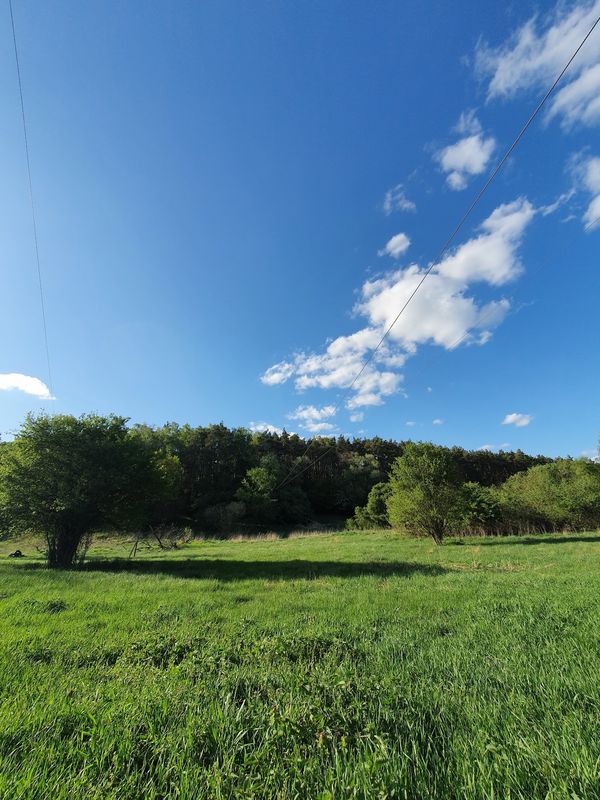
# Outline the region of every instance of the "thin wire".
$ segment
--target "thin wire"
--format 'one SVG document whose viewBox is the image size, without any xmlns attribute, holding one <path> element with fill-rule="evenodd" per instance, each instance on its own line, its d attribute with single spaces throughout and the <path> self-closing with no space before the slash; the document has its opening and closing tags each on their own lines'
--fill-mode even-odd
<svg viewBox="0 0 600 800">
<path fill-rule="evenodd" d="M 381 338 L 352 381 L 345 391 L 344 396 L 349 393 L 372 360 L 410 303 L 434 268 L 437 266 L 475 208 L 486 193 L 494 180 L 535 119 L 578 54 L 600 22 L 600 15 L 590 28 L 563 68 L 530 115 L 515 138 L 472 201 L 447 239 L 394 319 L 384 332 Z M 273 491 L 282 488 L 320 460 L 334 446 L 332 446 L 296 475 L 289 474 Z M 312 439 L 304 454 L 305 456 L 314 439 Z M 337 403 L 334 413 L 339 409 L 341 403 Z"/>
<path fill-rule="evenodd" d="M 600 216 L 598 216 L 589 223 L 584 227 L 583 232 L 586 232 L 600 222 Z"/>
<path fill-rule="evenodd" d="M 36 214 L 32 181 L 28 138 L 23 96 L 22 83 L 15 27 L 12 0 L 9 0 L 10 14 L 19 92 L 24 139 L 32 220 L 36 261 L 43 329 L 45 348 L 50 394 L 53 394 L 53 386 L 46 317 L 45 302 L 39 251 Z"/>
</svg>

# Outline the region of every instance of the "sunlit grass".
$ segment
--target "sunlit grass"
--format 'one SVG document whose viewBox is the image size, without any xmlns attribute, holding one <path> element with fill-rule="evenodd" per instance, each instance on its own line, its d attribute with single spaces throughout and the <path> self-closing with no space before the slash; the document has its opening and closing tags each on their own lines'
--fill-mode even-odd
<svg viewBox="0 0 600 800">
<path fill-rule="evenodd" d="M 154 548 L 126 562 L 131 543 L 103 539 L 92 551 L 85 570 L 49 573 L 31 543 L 0 543 L 0 798 L 388 798 L 594 798 L 600 796 L 600 631 L 600 536 L 594 534 L 516 539 L 470 539 L 441 546 L 380 532 L 331 534 L 250 541 L 198 541 L 168 553 Z M 4 556 L 19 545 L 28 558 L 12 561 Z"/>
</svg>

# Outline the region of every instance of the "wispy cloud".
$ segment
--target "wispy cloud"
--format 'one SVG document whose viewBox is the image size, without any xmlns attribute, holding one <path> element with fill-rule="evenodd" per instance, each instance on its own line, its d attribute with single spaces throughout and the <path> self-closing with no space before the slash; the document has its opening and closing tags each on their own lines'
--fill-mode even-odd
<svg viewBox="0 0 600 800">
<path fill-rule="evenodd" d="M 552 13 L 531 18 L 497 48 L 481 42 L 476 51 L 476 68 L 481 77 L 489 80 L 488 98 L 512 97 L 520 92 L 547 87 L 564 66 L 600 13 L 600 0 L 594 2 L 558 3 Z M 593 125 L 600 123 L 600 37 L 593 34 L 579 53 L 552 99 L 548 111 L 548 118 L 560 117 L 563 127 L 568 128 L 576 124 Z"/>
<path fill-rule="evenodd" d="M 7 391 L 16 390 L 36 397 L 40 399 L 51 400 L 56 399 L 51 394 L 47 385 L 37 378 L 18 373 L 0 373 L 0 391 Z"/>
<path fill-rule="evenodd" d="M 361 422 L 364 418 L 364 412 L 357 412 L 350 415 L 350 421 L 356 423 Z"/>
<path fill-rule="evenodd" d="M 403 184 L 400 183 L 390 189 L 385 194 L 382 208 L 387 217 L 395 211 L 416 212 L 416 204 L 407 197 Z"/>
<path fill-rule="evenodd" d="M 401 232 L 391 237 L 382 250 L 378 251 L 378 255 L 381 256 L 388 255 L 397 260 L 410 246 L 410 239 L 405 233 Z"/>
<path fill-rule="evenodd" d="M 570 190 L 559 195 L 552 203 L 542 206 L 538 209 L 541 215 L 545 217 L 554 213 L 572 198 L 575 193 L 575 189 L 571 188 Z"/>
<path fill-rule="evenodd" d="M 480 123 L 473 111 L 462 114 L 455 129 L 459 134 L 463 134 L 458 141 L 440 150 L 435 154 L 435 158 L 446 175 L 446 179 L 449 187 L 457 191 L 465 189 L 470 177 L 481 174 L 485 169 L 496 146 L 496 140 L 491 136 L 485 136 Z"/>
<path fill-rule="evenodd" d="M 438 426 L 438 425 L 442 425 L 444 422 L 444 420 L 439 418 L 436 418 L 432 420 L 432 424 Z"/>
<path fill-rule="evenodd" d="M 506 415 L 502 422 L 503 425 L 514 425 L 517 427 L 524 427 L 530 424 L 534 417 L 531 415 L 519 413 L 511 413 Z"/>
<path fill-rule="evenodd" d="M 500 206 L 485 220 L 472 238 L 452 251 L 428 276 L 368 366 L 356 377 L 368 354 L 374 348 L 422 279 L 426 268 L 413 264 L 363 284 L 353 312 L 367 323 L 353 334 L 334 338 L 321 353 L 301 352 L 270 367 L 261 378 L 265 384 L 274 385 L 292 379 L 298 392 L 312 388 L 331 389 L 347 389 L 354 382 L 347 407 L 351 409 L 382 404 L 386 398 L 400 391 L 403 377 L 400 371 L 407 360 L 415 355 L 419 345 L 431 343 L 451 350 L 458 343 L 483 344 L 489 340 L 493 330 L 504 318 L 510 306 L 508 299 L 502 298 L 479 304 L 471 292 L 479 283 L 499 287 L 516 278 L 522 270 L 518 252 L 525 231 L 535 214 L 535 209 L 525 198 Z"/>
</svg>

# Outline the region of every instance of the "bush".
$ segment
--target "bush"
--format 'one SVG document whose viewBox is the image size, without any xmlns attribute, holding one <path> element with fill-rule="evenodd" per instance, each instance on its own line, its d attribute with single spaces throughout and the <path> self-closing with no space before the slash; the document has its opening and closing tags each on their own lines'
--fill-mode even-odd
<svg viewBox="0 0 600 800">
<path fill-rule="evenodd" d="M 403 455 L 397 459 L 392 468 L 390 480 L 390 494 L 387 502 L 388 518 L 392 527 L 399 527 L 418 535 L 430 535 L 437 544 L 441 544 L 443 537 L 449 533 L 459 532 L 464 524 L 466 513 L 466 508 L 460 472 L 448 449 L 428 443 L 410 443 L 406 445 Z"/>
<path fill-rule="evenodd" d="M 464 520 L 463 534 L 496 534 L 501 532 L 503 519 L 499 492 L 496 487 L 483 486 L 474 482 L 466 482 L 462 488 L 465 515 Z"/>
<path fill-rule="evenodd" d="M 579 530 L 594 529 L 600 526 L 600 465 L 589 461 L 564 459 L 546 465 L 533 467 L 526 472 L 511 476 L 499 490 L 499 498 L 502 516 L 508 532 L 520 533 L 534 531 Z"/>
<path fill-rule="evenodd" d="M 355 507 L 354 516 L 346 521 L 346 529 L 351 530 L 356 529 L 361 530 L 373 528 L 384 528 L 389 526 L 387 503 L 391 493 L 391 487 L 390 483 L 380 482 L 375 484 L 369 493 L 366 505 Z"/>
</svg>

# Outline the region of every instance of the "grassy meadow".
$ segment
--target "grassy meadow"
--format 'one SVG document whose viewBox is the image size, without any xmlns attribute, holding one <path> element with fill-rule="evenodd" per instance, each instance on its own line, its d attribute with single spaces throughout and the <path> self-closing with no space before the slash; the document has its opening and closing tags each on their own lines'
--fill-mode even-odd
<svg viewBox="0 0 600 800">
<path fill-rule="evenodd" d="M 196 540 L 174 551 L 142 550 L 132 562 L 125 559 L 132 544 L 107 538 L 96 543 L 84 569 L 50 572 L 31 543 L 0 542 L 0 799 L 97 798 L 143 799 L 252 798 L 416 798 L 557 799 L 600 798 L 600 534 L 564 534 L 535 537 L 448 540 L 440 547 L 425 539 L 407 539 L 390 532 L 325 534 L 245 541 Z M 28 557 L 18 561 L 4 557 L 18 545 Z"/>
</svg>

